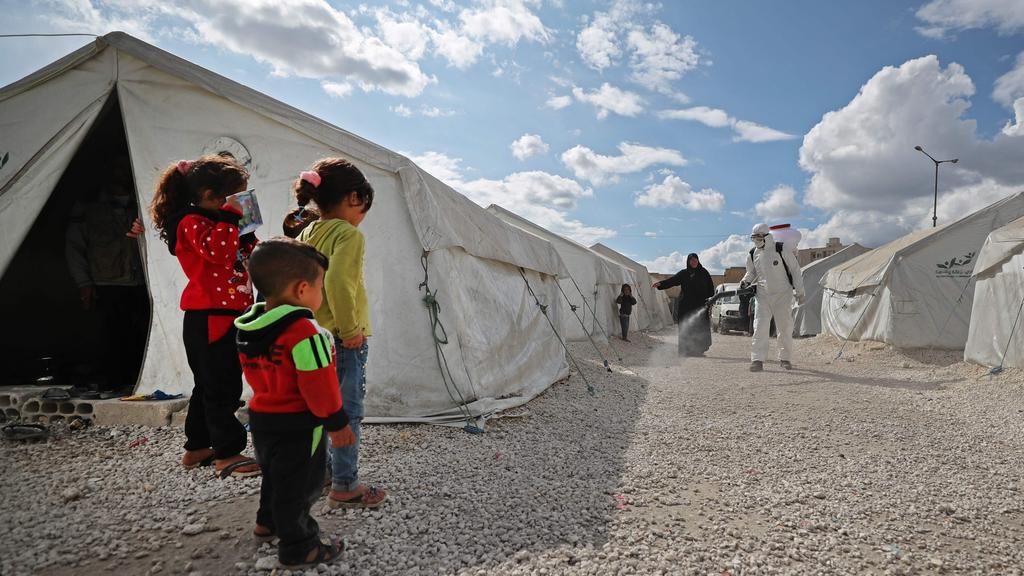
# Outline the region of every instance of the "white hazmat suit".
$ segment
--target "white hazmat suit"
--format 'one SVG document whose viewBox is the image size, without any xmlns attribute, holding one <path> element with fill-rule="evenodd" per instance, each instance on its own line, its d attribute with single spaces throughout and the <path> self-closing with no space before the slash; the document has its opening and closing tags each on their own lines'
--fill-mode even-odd
<svg viewBox="0 0 1024 576">
<path fill-rule="evenodd" d="M 740 285 L 756 285 L 756 303 L 751 358 L 753 363 L 763 363 L 767 357 L 770 341 L 770 320 L 775 319 L 779 350 L 778 357 L 787 369 L 793 353 L 793 310 L 794 296 L 801 305 L 804 299 L 804 288 L 799 262 L 790 247 L 778 247 L 766 224 L 758 224 L 753 229 L 751 237 L 755 245 L 752 256 L 748 254 L 746 261 L 746 273 Z M 787 266 L 790 273 L 787 277 Z"/>
</svg>

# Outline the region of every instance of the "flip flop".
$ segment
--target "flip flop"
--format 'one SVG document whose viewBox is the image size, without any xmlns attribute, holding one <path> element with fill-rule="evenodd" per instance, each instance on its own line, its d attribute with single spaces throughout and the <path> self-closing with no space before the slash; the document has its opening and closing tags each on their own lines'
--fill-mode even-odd
<svg viewBox="0 0 1024 576">
<path fill-rule="evenodd" d="M 48 428 L 40 424 L 9 424 L 2 428 L 3 435 L 6 439 L 19 441 L 26 440 L 46 439 L 49 435 Z"/>
<path fill-rule="evenodd" d="M 254 528 L 253 533 L 254 539 L 259 543 L 264 543 L 273 541 L 277 536 L 275 532 L 271 531 L 270 533 L 264 534 L 257 533 Z"/>
<path fill-rule="evenodd" d="M 255 459 L 247 458 L 230 464 L 219 470 L 215 470 L 216 478 L 225 479 L 230 476 L 241 477 L 239 478 L 257 476 L 262 473 L 260 469 L 249 471 L 238 471 L 239 468 L 251 465 L 259 465 Z"/>
<path fill-rule="evenodd" d="M 328 507 L 332 509 L 341 508 L 376 508 L 383 504 L 387 499 L 387 494 L 384 490 L 380 489 L 375 486 L 368 486 L 365 491 L 358 495 L 346 500 L 335 499 L 328 494 Z"/>
<path fill-rule="evenodd" d="M 182 464 L 183 468 L 187 470 L 195 469 L 201 467 L 208 467 L 214 464 L 215 456 L 211 450 L 211 454 L 206 458 L 202 460 L 188 465 Z"/>
<path fill-rule="evenodd" d="M 55 388 L 48 388 L 41 397 L 42 399 L 47 400 L 63 401 L 71 399 L 70 393 L 65 389 L 53 387 Z"/>
</svg>

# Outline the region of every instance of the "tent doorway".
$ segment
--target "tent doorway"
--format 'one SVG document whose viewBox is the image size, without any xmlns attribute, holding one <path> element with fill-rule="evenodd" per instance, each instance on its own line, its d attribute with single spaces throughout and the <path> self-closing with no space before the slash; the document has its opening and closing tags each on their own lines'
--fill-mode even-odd
<svg viewBox="0 0 1024 576">
<path fill-rule="evenodd" d="M 7 327 L 0 376 L 0 385 L 72 386 L 97 390 L 117 390 L 130 393 L 137 383 L 145 353 L 151 318 L 151 301 L 145 279 L 141 241 L 125 237 L 135 217 L 142 213 L 129 159 L 128 145 L 121 110 L 114 90 L 0 279 L 0 311 Z"/>
</svg>

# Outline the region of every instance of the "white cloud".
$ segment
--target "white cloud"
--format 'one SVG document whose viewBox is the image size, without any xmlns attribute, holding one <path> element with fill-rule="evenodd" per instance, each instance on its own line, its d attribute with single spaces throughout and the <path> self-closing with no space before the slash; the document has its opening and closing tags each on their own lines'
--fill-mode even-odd
<svg viewBox="0 0 1024 576">
<path fill-rule="evenodd" d="M 390 110 L 397 115 L 403 117 L 408 118 L 413 115 L 413 111 L 405 105 L 400 104 L 396 106 L 390 107 Z"/>
<path fill-rule="evenodd" d="M 994 27 L 1000 34 L 1010 34 L 1024 29 L 1024 4 L 1019 0 L 933 0 L 919 9 L 915 15 L 927 24 L 917 28 L 918 32 L 929 37 L 940 38 L 952 31 Z"/>
<path fill-rule="evenodd" d="M 569 106 L 572 104 L 572 97 L 567 95 L 560 96 L 553 96 L 546 101 L 545 106 L 555 110 L 559 110 Z"/>
<path fill-rule="evenodd" d="M 580 199 L 593 197 L 593 191 L 568 178 L 539 171 L 517 172 L 498 180 L 482 178 L 466 181 L 461 159 L 438 152 L 430 151 L 420 155 L 408 155 L 417 165 L 462 193 L 481 206 L 497 204 L 522 216 L 554 232 L 568 237 L 587 245 L 617 235 L 614 230 L 596 226 L 590 226 L 568 216 L 568 211 L 574 209 Z"/>
<path fill-rule="evenodd" d="M 780 185 L 775 188 L 765 193 L 762 201 L 755 205 L 755 213 L 762 218 L 766 220 L 774 220 L 793 217 L 800 214 L 800 206 L 796 199 L 797 192 L 791 187 L 787 185 Z"/>
<path fill-rule="evenodd" d="M 675 206 L 695 211 L 720 211 L 724 206 L 726 200 L 722 193 L 712 189 L 705 189 L 695 192 L 689 184 L 673 174 L 666 176 L 662 182 L 652 184 L 645 188 L 643 192 L 636 195 L 633 203 L 637 206 L 644 206 L 658 208 Z"/>
<path fill-rule="evenodd" d="M 420 114 L 426 117 L 434 118 L 454 116 L 455 111 L 446 109 L 441 109 L 437 107 L 433 106 L 422 105 L 420 109 Z"/>
<path fill-rule="evenodd" d="M 353 90 L 353 86 L 347 83 L 329 82 L 323 81 L 321 84 L 322 89 L 329 95 L 336 98 L 343 98 L 349 95 Z"/>
<path fill-rule="evenodd" d="M 634 117 L 643 111 L 644 100 L 635 93 L 619 89 L 604 82 L 599 89 L 589 93 L 579 87 L 573 87 L 572 93 L 578 101 L 591 104 L 597 109 L 597 118 L 604 119 L 611 112 L 628 117 Z"/>
<path fill-rule="evenodd" d="M 480 179 L 462 183 L 459 189 L 482 205 L 498 204 L 505 206 L 510 205 L 519 207 L 535 205 L 565 211 L 576 209 L 578 199 L 593 196 L 592 189 L 583 187 L 574 180 L 540 171 L 514 172 L 501 180 Z"/>
<path fill-rule="evenodd" d="M 550 38 L 549 32 L 540 19 L 522 0 L 482 0 L 479 7 L 462 10 L 459 15 L 464 32 L 473 38 L 491 43 L 503 43 L 507 45 L 514 45 L 522 39 L 539 42 L 547 42 Z"/>
<path fill-rule="evenodd" d="M 452 28 L 446 24 L 441 24 L 437 30 L 431 31 L 431 40 L 436 52 L 448 60 L 449 64 L 459 69 L 465 69 L 474 64 L 483 53 L 484 45 Z"/>
<path fill-rule="evenodd" d="M 733 141 L 759 143 L 795 139 L 797 136 L 748 121 L 738 120 L 733 125 L 736 134 Z"/>
<path fill-rule="evenodd" d="M 389 94 L 411 97 L 419 95 L 427 86 L 437 80 L 422 71 L 416 62 L 378 37 L 369 34 L 354 23 L 345 12 L 336 9 L 324 0 L 265 0 L 256 2 L 243 0 L 191 0 L 181 3 L 167 4 L 164 10 L 188 21 L 201 41 L 236 53 L 250 56 L 270 66 L 275 74 L 327 80 L 341 77 L 367 91 L 381 91 Z"/>
<path fill-rule="evenodd" d="M 544 154 L 548 152 L 549 148 L 548 144 L 544 142 L 541 136 L 533 134 L 525 134 L 518 139 L 512 142 L 510 146 L 513 156 L 521 161 L 538 154 Z"/>
<path fill-rule="evenodd" d="M 1008 136 L 1024 136 L 1024 51 L 1017 56 L 1014 68 L 996 80 L 992 99 L 1014 110 L 1014 119 L 1008 121 L 1003 129 L 1003 133 Z"/>
<path fill-rule="evenodd" d="M 697 43 L 691 36 L 680 37 L 668 26 L 659 22 L 652 26 L 649 33 L 641 29 L 634 29 L 629 32 L 627 39 L 628 46 L 632 51 L 630 62 L 632 69 L 631 79 L 648 89 L 665 93 L 671 92 L 671 83 L 679 79 L 686 73 L 698 66 L 700 59 L 696 49 Z"/>
<path fill-rule="evenodd" d="M 577 36 L 576 46 L 585 64 L 594 69 L 600 71 L 611 66 L 621 54 L 616 38 L 619 26 L 610 14 L 597 13 L 590 24 L 581 30 Z"/>
<path fill-rule="evenodd" d="M 713 128 L 731 127 L 735 134 L 733 141 L 759 143 L 763 142 L 794 139 L 798 136 L 793 135 L 748 121 L 735 119 L 724 110 L 702 106 L 698 106 L 684 109 L 664 110 L 659 112 L 658 117 L 665 119 L 696 121 Z"/>
<path fill-rule="evenodd" d="M 444 153 L 433 151 L 428 151 L 420 155 L 410 155 L 406 154 L 415 164 L 436 178 L 452 186 L 457 183 L 460 183 L 463 179 L 463 170 L 461 166 L 462 159 L 448 156 Z"/>
<path fill-rule="evenodd" d="M 658 235 L 656 232 L 648 231 L 643 234 L 646 237 L 652 238 L 656 238 Z"/>
<path fill-rule="evenodd" d="M 599 155 L 589 148 L 578 145 L 564 152 L 561 156 L 562 162 L 571 169 L 577 178 L 588 180 L 596 185 L 618 181 L 618 175 L 639 172 L 651 166 L 660 164 L 676 166 L 683 166 L 688 162 L 679 151 L 665 148 L 650 147 L 624 141 L 617 146 L 622 155 L 616 156 Z"/>
<path fill-rule="evenodd" d="M 711 274 L 722 274 L 726 268 L 736 266 L 744 266 L 749 250 L 752 246 L 748 236 L 737 235 L 730 235 L 729 237 L 697 253 L 702 264 Z M 653 260 L 640 262 L 653 272 L 672 274 L 686 267 L 686 255 L 674 250 L 670 255 L 657 257 Z"/>
<path fill-rule="evenodd" d="M 1024 51 L 1017 56 L 1014 68 L 996 80 L 993 92 L 993 99 L 997 102 L 1009 107 L 1018 99 L 1024 96 Z"/>
<path fill-rule="evenodd" d="M 717 128 L 732 126 L 733 119 L 724 110 L 706 107 L 707 106 L 697 106 L 692 108 L 673 110 L 665 110 L 658 113 L 658 116 L 664 119 L 689 120 L 699 122 L 707 126 Z"/>
<path fill-rule="evenodd" d="M 975 120 L 964 117 L 976 88 L 962 67 L 954 62 L 943 68 L 935 55 L 908 61 L 897 67 L 885 67 L 868 80 L 849 104 L 826 115 L 805 137 L 800 152 L 800 166 L 811 175 L 804 197 L 806 203 L 830 212 L 829 219 L 809 233 L 817 240 L 831 236 L 876 245 L 931 223 L 934 166 L 913 147 L 920 144 L 937 159 L 960 157 L 958 165 L 942 164 L 939 179 L 939 221 L 950 222 L 1024 187 L 1024 164 L 1019 161 L 1024 152 L 1024 136 L 1010 126 L 990 140 L 977 138 Z M 1017 110 L 1019 118 L 1024 118 L 1024 106 Z"/>
<path fill-rule="evenodd" d="M 378 30 L 384 42 L 412 60 L 417 61 L 423 58 L 427 50 L 431 32 L 429 28 L 409 14 L 397 16 L 385 8 L 377 10 L 376 14 Z"/>
</svg>

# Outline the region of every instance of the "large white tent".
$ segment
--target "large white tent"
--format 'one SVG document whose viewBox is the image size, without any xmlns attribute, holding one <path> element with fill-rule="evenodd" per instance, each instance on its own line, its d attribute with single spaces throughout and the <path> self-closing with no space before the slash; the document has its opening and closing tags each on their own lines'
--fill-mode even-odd
<svg viewBox="0 0 1024 576">
<path fill-rule="evenodd" d="M 956 350 L 964 348 L 969 328 L 974 285 L 971 276 L 981 247 L 990 232 L 1024 215 L 1024 192 L 1017 193 L 944 226 L 916 231 L 831 269 L 823 280 L 822 331 L 844 339 L 881 341 L 903 348 L 931 347 Z"/>
<path fill-rule="evenodd" d="M 643 265 L 612 249 L 601 243 L 595 243 L 590 249 L 628 268 L 634 272 L 635 281 L 631 284 L 633 292 L 638 301 L 638 305 L 634 310 L 634 317 L 637 322 L 637 328 L 647 330 L 659 330 L 673 324 L 672 315 L 665 292 L 651 287 L 653 281 L 647 268 Z"/>
<path fill-rule="evenodd" d="M 568 270 L 558 279 L 568 304 L 562 307 L 562 324 L 568 339 L 578 341 L 587 340 L 589 336 L 596 339 L 602 339 L 619 333 L 619 323 L 614 301 L 622 284 L 636 282 L 633 272 L 628 268 L 591 250 L 572 240 L 556 234 L 497 205 L 490 205 L 488 211 L 510 224 L 551 243 Z"/>
<path fill-rule="evenodd" d="M 366 239 L 366 281 L 374 330 L 369 357 L 366 408 L 368 420 L 455 421 L 468 414 L 481 415 L 526 402 L 568 374 L 565 354 L 525 283 L 547 307 L 559 330 L 561 298 L 555 278 L 562 270 L 561 259 L 549 243 L 502 222 L 398 154 L 122 33 L 111 33 L 0 91 L 0 132 L 9 161 L 0 171 L 0 269 L 5 273 L 57 186 L 63 173 L 91 136 L 92 126 L 111 113 L 125 134 L 140 206 L 148 206 L 159 172 L 172 161 L 227 150 L 248 165 L 266 223 L 256 233 L 263 238 L 280 234 L 281 221 L 293 203 L 289 188 L 298 172 L 320 157 L 342 156 L 351 160 L 366 174 L 376 191 L 375 203 L 362 226 Z M 138 391 L 190 392 L 192 380 L 181 341 L 182 317 L 178 304 L 185 278 L 173 256 L 149 228 L 142 245 L 152 304 L 152 320 L 147 351 Z M 433 328 L 421 285 L 427 278 L 435 294 L 449 343 L 442 345 L 454 383 L 444 383 L 434 337 L 444 338 L 439 327 Z M 57 325 L 39 327 L 45 340 L 60 339 Z M 19 302 L 8 305 L 38 307 L 39 303 Z"/>
<path fill-rule="evenodd" d="M 1013 367 L 1024 368 L 1024 266 L 1024 218 L 1020 218 L 990 233 L 977 260 L 973 275 L 975 279 L 974 296 L 969 332 L 964 355 L 965 359 L 989 367 Z"/>
<path fill-rule="evenodd" d="M 820 282 L 829 270 L 870 250 L 859 244 L 855 243 L 827 257 L 811 262 L 802 268 L 802 274 L 806 295 L 805 305 L 794 307 L 795 320 L 794 325 L 795 336 L 812 336 L 821 333 L 821 319 L 822 289 Z"/>
</svg>

